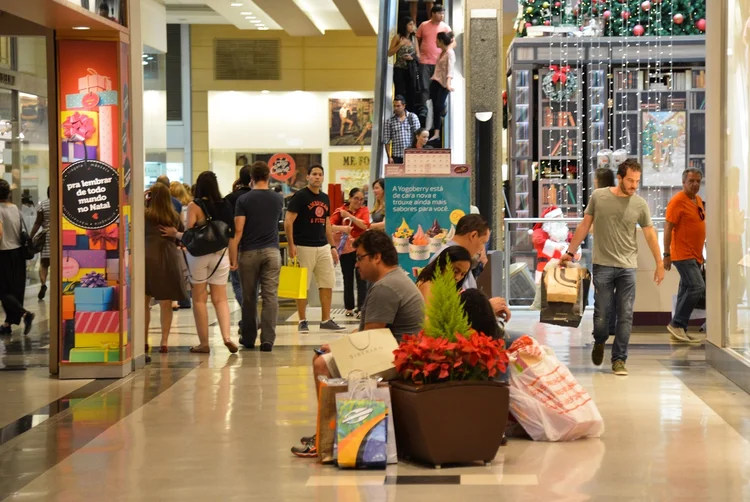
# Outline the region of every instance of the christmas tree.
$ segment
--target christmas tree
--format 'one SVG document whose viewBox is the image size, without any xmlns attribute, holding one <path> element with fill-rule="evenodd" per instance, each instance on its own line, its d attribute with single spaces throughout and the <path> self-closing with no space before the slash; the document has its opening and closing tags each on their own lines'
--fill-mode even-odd
<svg viewBox="0 0 750 502">
<path fill-rule="evenodd" d="M 452 342 L 456 341 L 456 334 L 460 334 L 465 337 L 469 337 L 472 332 L 457 289 L 452 266 L 449 260 L 443 270 L 436 269 L 431 286 L 431 296 L 426 308 L 425 315 L 426 319 L 423 326 L 424 335 L 433 338 L 444 338 Z"/>
<path fill-rule="evenodd" d="M 706 27 L 706 0 L 581 0 L 575 13 L 582 22 L 587 19 L 598 19 L 602 21 L 604 29 L 604 36 L 666 36 L 699 35 L 705 33 Z"/>
<path fill-rule="evenodd" d="M 654 120 L 649 120 L 644 129 L 642 133 L 641 143 L 642 147 L 642 152 L 644 156 L 650 156 L 654 153 L 655 145 L 655 137 L 658 132 L 656 125 Z"/>
<path fill-rule="evenodd" d="M 525 36 L 527 28 L 534 26 L 552 26 L 571 25 L 582 27 L 593 19 L 601 22 L 604 36 L 666 36 L 699 35 L 706 32 L 706 0 L 519 0 L 519 12 L 517 20 L 517 31 L 519 36 Z"/>
</svg>

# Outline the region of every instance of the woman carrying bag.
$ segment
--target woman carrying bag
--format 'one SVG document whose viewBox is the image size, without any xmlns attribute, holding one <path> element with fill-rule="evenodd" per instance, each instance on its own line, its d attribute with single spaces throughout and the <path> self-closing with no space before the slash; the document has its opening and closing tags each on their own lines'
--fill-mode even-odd
<svg viewBox="0 0 750 502">
<path fill-rule="evenodd" d="M 392 38 L 388 53 L 389 57 L 395 55 L 395 59 L 393 67 L 394 96 L 403 96 L 406 100 L 406 107 L 409 112 L 416 113 L 421 105 L 419 97 L 421 93 L 418 65 L 419 61 L 419 45 L 416 35 L 417 26 L 411 17 L 405 16 L 400 19 L 397 34 Z"/>
<path fill-rule="evenodd" d="M 10 186 L 6 180 L 0 178 L 0 300 L 6 315 L 5 321 L 0 327 L 0 335 L 10 335 L 12 331 L 12 325 L 19 325 L 23 320 L 24 324 L 24 336 L 30 332 L 35 315 L 23 308 L 26 277 L 26 261 L 22 247 L 23 241 L 22 234 L 24 226 L 21 213 L 17 206 L 10 201 Z"/>
<path fill-rule="evenodd" d="M 163 235 L 181 239 L 187 250 L 185 256 L 188 266 L 192 289 L 193 309 L 200 345 L 189 348 L 192 353 L 210 353 L 208 336 L 208 315 L 207 302 L 209 284 L 211 300 L 215 308 L 224 344 L 231 353 L 236 353 L 239 347 L 230 339 L 230 314 L 227 296 L 227 285 L 230 269 L 228 250 L 229 239 L 234 236 L 234 207 L 223 198 L 219 190 L 216 175 L 210 171 L 205 171 L 199 175 L 196 182 L 193 201 L 188 205 L 187 230 L 181 234 L 175 227 L 160 227 Z M 211 248 L 211 252 L 204 253 L 205 248 Z M 196 249 L 202 249 L 199 255 Z"/>
<path fill-rule="evenodd" d="M 355 239 L 369 228 L 370 216 L 368 207 L 364 205 L 364 194 L 360 188 L 353 188 L 349 193 L 349 201 L 334 211 L 330 219 L 335 241 L 340 239 L 338 248 L 344 283 L 344 300 L 346 312 L 346 317 L 353 317 L 355 313 L 354 284 L 356 279 L 357 290 L 356 313 L 358 319 L 367 293 L 367 283 L 360 277 L 359 272 L 356 268 L 356 253 L 352 245 Z"/>
</svg>

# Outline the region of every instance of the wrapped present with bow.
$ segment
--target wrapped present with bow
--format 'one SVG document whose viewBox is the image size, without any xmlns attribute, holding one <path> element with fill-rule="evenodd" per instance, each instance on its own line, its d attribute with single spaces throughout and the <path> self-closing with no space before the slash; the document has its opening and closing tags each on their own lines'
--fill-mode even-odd
<svg viewBox="0 0 750 502">
<path fill-rule="evenodd" d="M 88 146 L 98 146 L 99 142 L 99 137 L 97 133 L 99 126 L 99 114 L 94 111 L 63 111 L 61 114 L 61 122 L 62 120 L 61 133 L 62 137 L 69 142 L 76 143 L 84 142 Z"/>
<path fill-rule="evenodd" d="M 102 229 L 88 230 L 87 234 L 89 241 L 89 249 L 94 250 L 118 250 L 119 232 L 118 223 L 114 223 Z"/>
<path fill-rule="evenodd" d="M 88 67 L 87 71 L 87 75 L 78 78 L 78 89 L 80 93 L 97 93 L 112 90 L 112 83 L 109 77 L 101 75 L 94 69 Z"/>
<path fill-rule="evenodd" d="M 94 272 L 91 277 L 85 276 L 81 281 L 80 287 L 75 288 L 74 293 L 76 312 L 104 312 L 109 310 L 113 304 L 115 299 L 115 287 L 106 287 L 106 281 L 102 275 Z"/>
</svg>

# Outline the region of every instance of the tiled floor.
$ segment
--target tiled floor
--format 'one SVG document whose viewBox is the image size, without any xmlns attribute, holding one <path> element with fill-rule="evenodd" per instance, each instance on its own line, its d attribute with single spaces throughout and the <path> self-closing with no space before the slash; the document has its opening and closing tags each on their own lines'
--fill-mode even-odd
<svg viewBox="0 0 750 502">
<path fill-rule="evenodd" d="M 188 354 L 187 347 L 197 341 L 190 311 L 178 312 L 168 355 L 155 354 L 152 365 L 85 398 L 68 397 L 59 412 L 0 445 L 0 499 L 52 501 L 105 500 L 109 501 L 298 500 L 384 501 L 525 500 L 605 501 L 616 500 L 750 500 L 750 397 L 705 364 L 703 346 L 670 345 L 665 334 L 633 334 L 628 377 L 614 377 L 606 367 L 594 368 L 589 361 L 590 318 L 580 330 L 545 327 L 534 322 L 534 315 L 516 313 L 511 328 L 527 331 L 554 349 L 596 401 L 607 427 L 601 439 L 552 444 L 513 439 L 499 451 L 493 464 L 434 469 L 404 461 L 383 471 L 344 471 L 290 455 L 289 448 L 314 430 L 316 409 L 310 364 L 313 346 L 340 336 L 314 330 L 308 335 L 297 334 L 293 308 L 285 307 L 279 315 L 282 322 L 274 352 L 242 351 L 235 356 L 226 352 L 216 327 L 211 327 L 212 355 Z M 37 401 L 17 401 L 0 414 L 5 423 L 30 412 L 44 399 L 53 400 L 71 391 L 55 380 L 42 381 L 44 369 L 0 372 L 0 390 L 15 379 Z M 36 334 L 32 334 L 30 351 L 41 350 Z M 151 337 L 158 337 L 157 315 Z"/>
</svg>

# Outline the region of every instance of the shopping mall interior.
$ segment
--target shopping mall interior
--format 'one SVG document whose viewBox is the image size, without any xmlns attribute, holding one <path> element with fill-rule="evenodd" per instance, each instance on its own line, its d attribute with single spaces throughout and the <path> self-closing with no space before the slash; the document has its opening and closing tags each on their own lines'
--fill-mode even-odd
<svg viewBox="0 0 750 502">
<path fill-rule="evenodd" d="M 750 360 L 750 148 L 750 0 L 284 0 L 0 0 L 0 299 L 6 320 L 0 330 L 0 500 L 316 500 L 375 501 L 495 498 L 542 500 L 750 500 Z M 548 261 L 564 257 L 587 216 L 604 169 L 626 186 L 618 166 L 640 164 L 638 194 L 650 219 L 633 221 L 632 284 L 617 283 L 611 310 L 595 271 L 602 264 L 591 234 L 569 255 L 579 264 L 572 301 L 552 302 Z M 496 349 L 500 376 L 467 355 L 437 377 L 419 360 L 442 317 L 436 304 L 469 310 L 460 299 L 473 288 L 500 318 L 495 338 L 470 332 Z M 684 316 L 688 284 L 675 257 L 671 201 L 684 195 L 696 176 L 699 247 L 703 289 Z M 241 191 L 229 209 L 245 233 L 200 256 L 186 236 L 221 220 L 204 206 Z M 455 292 L 420 274 L 450 241 L 470 258 Z M 380 229 L 409 282 L 386 298 L 377 269 L 388 261 L 361 242 Z M 335 263 L 332 276 L 302 263 L 301 210 L 321 225 L 323 263 Z M 419 329 L 396 333 L 397 324 L 368 317 L 419 290 Z M 263 221 L 270 224 L 272 273 L 247 271 Z M 186 231 L 179 243 L 166 233 L 157 205 Z M 604 364 L 596 364 L 595 330 L 608 336 Z M 324 203 L 293 203 L 298 192 L 321 197 L 309 185 L 329 194 Z M 459 328 L 446 328 L 441 343 L 463 344 Z M 482 216 L 479 232 L 460 234 L 474 212 Z M 196 280 L 197 259 L 215 256 L 216 266 L 202 264 L 207 280 Z M 428 363 L 442 363 L 458 349 L 444 349 Z M 262 189 L 281 207 L 257 203 Z M 401 334 L 418 335 L 425 345 L 413 346 Z M 622 223 L 611 219 L 596 235 Z M 319 381 L 338 372 L 345 381 Z M 674 335 L 681 314 L 687 327 Z"/>
</svg>

